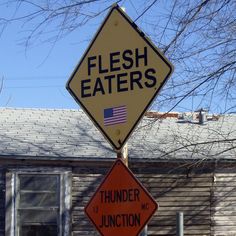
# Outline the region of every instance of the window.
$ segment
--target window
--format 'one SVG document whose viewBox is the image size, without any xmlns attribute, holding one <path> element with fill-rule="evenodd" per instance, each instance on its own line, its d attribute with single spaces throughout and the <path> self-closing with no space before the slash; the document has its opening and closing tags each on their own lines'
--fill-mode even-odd
<svg viewBox="0 0 236 236">
<path fill-rule="evenodd" d="M 70 180 L 68 172 L 61 173 L 57 172 L 39 173 L 38 172 L 17 171 L 7 173 L 6 194 L 6 205 L 8 201 L 8 208 L 6 208 L 6 235 L 13 236 L 69 236 L 69 225 L 70 217 L 69 213 L 70 207 Z"/>
<path fill-rule="evenodd" d="M 19 235 L 26 236 L 30 235 L 44 236 L 46 231 L 48 236 L 57 236 L 59 231 L 60 219 L 60 182 L 59 175 L 36 175 L 18 174 L 18 188 L 19 192 L 17 202 L 18 200 L 17 215 L 18 229 Z"/>
</svg>

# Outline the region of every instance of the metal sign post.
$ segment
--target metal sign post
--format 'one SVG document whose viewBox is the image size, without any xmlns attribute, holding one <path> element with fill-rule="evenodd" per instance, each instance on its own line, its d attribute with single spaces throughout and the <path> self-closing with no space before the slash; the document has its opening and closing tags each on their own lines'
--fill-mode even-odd
<svg viewBox="0 0 236 236">
<path fill-rule="evenodd" d="M 143 230 L 140 235 L 141 236 L 147 236 L 148 234 L 148 226 L 146 224 Z"/>
<path fill-rule="evenodd" d="M 123 148 L 119 151 L 117 153 L 117 159 L 122 159 L 122 160 L 127 167 L 128 167 L 128 144 L 126 143 Z"/>
<path fill-rule="evenodd" d="M 117 159 L 122 159 L 122 160 L 127 167 L 128 167 L 128 144 L 126 143 L 122 150 L 119 152 L 117 152 Z M 140 236 L 147 236 L 148 234 L 148 227 L 146 224 L 143 230 L 140 234 Z"/>
<path fill-rule="evenodd" d="M 176 236 L 184 236 L 184 216 L 183 212 L 177 212 L 176 215 Z"/>
</svg>

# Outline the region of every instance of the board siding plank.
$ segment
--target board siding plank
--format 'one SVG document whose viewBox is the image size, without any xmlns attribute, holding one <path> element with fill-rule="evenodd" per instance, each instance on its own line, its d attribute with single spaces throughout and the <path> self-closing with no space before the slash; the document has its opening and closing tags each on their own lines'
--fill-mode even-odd
<svg viewBox="0 0 236 236">
<path fill-rule="evenodd" d="M 186 174 L 170 174 L 147 173 L 136 175 L 141 183 L 143 184 L 159 204 L 159 209 L 151 219 L 148 226 L 148 235 L 176 235 L 175 227 L 176 213 L 178 211 L 184 211 L 186 228 L 185 231 L 185 235 L 205 235 L 210 236 L 211 211 L 210 206 L 212 179 L 212 175 L 208 174 L 194 174 L 189 178 L 187 178 Z M 83 172 L 82 174 L 77 167 L 77 173 L 73 173 L 72 186 L 73 195 L 72 198 L 73 205 L 72 210 L 73 222 L 72 227 L 73 235 L 96 235 L 95 229 L 84 214 L 84 207 L 87 203 L 102 181 L 105 173 L 102 171 L 96 170 L 96 174 L 91 174 L 92 170 L 83 168 Z"/>
<path fill-rule="evenodd" d="M 216 236 L 217 235 L 236 235 L 236 203 L 235 205 L 236 197 L 236 169 L 231 169 L 229 170 L 225 169 L 221 169 L 219 174 L 216 169 L 216 172 L 214 176 L 215 181 L 212 190 L 212 215 L 211 219 L 212 225 L 212 235 Z"/>
</svg>

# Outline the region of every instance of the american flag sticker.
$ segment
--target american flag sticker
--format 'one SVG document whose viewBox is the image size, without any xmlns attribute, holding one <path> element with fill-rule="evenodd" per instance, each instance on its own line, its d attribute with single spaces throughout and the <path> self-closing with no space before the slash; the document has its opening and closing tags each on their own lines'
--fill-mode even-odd
<svg viewBox="0 0 236 236">
<path fill-rule="evenodd" d="M 107 126 L 115 125 L 125 123 L 127 122 L 127 109 L 125 105 L 123 105 L 121 106 L 109 108 L 104 109 L 104 125 Z"/>
</svg>

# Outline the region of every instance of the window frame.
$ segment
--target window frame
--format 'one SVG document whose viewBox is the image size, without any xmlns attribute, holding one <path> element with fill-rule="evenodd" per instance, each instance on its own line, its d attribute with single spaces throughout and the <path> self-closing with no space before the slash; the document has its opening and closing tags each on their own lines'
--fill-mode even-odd
<svg viewBox="0 0 236 236">
<path fill-rule="evenodd" d="M 19 175 L 51 175 L 59 175 L 59 208 L 60 208 L 59 213 L 59 231 L 58 236 L 70 236 L 71 228 L 71 213 L 70 215 L 71 209 L 71 180 L 72 182 L 71 173 L 71 168 L 64 168 L 60 169 L 56 168 L 38 168 L 32 167 L 34 168 L 25 168 L 11 169 L 6 172 L 6 190 L 5 213 L 5 236 L 19 236 L 17 231 L 18 227 L 17 220 L 17 216 L 19 193 L 18 191 L 19 187 Z"/>
</svg>

